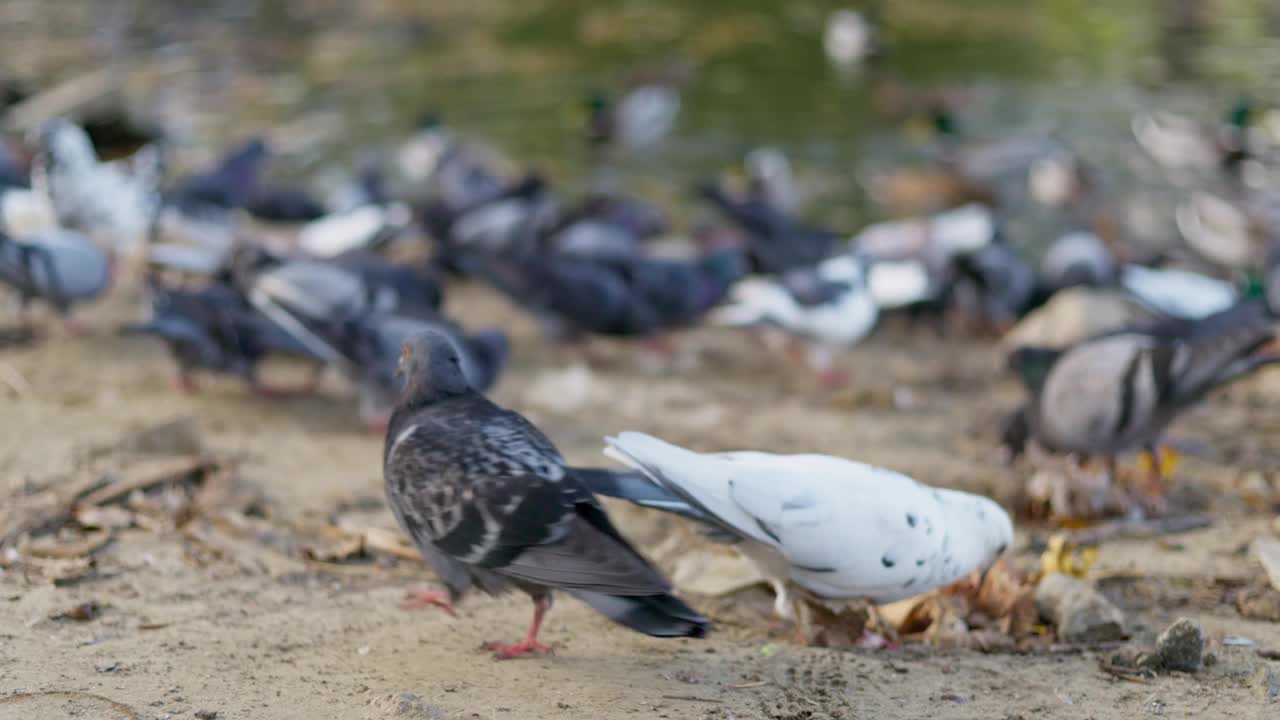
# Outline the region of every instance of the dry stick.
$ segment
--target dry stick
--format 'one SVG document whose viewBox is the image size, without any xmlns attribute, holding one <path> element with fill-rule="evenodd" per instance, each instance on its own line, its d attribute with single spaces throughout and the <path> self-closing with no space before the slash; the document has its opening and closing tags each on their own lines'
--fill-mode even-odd
<svg viewBox="0 0 1280 720">
<path fill-rule="evenodd" d="M 72 505 L 99 505 L 127 495 L 136 490 L 146 489 L 155 485 L 178 480 L 194 472 L 215 466 L 214 462 L 206 458 L 184 457 L 167 462 L 157 471 L 144 475 L 124 478 L 89 493 Z"/>
<path fill-rule="evenodd" d="M 661 695 L 663 699 L 677 700 L 695 702 L 702 702 L 707 703 L 722 704 L 723 701 L 715 699 L 705 698 L 689 695 Z"/>
<path fill-rule="evenodd" d="M 1205 514 L 1189 514 L 1179 516 L 1146 520 L 1125 520 L 1106 523 L 1071 533 L 1068 541 L 1076 545 L 1095 545 L 1105 541 L 1120 538 L 1148 538 L 1161 535 L 1185 532 L 1210 526 L 1212 522 L 1211 517 Z"/>
<path fill-rule="evenodd" d="M 104 546 L 112 539 L 113 533 L 109 529 L 91 534 L 76 542 L 61 544 L 55 544 L 33 543 L 26 548 L 27 554 L 36 557 L 54 559 L 69 559 L 87 556 Z"/>
<path fill-rule="evenodd" d="M 71 489 L 66 498 L 53 503 L 52 507 L 39 509 L 28 512 L 14 527 L 0 535 L 0 547 L 9 544 L 26 534 L 35 534 L 57 529 L 71 521 L 75 502 L 77 498 L 98 488 L 104 481 L 103 476 L 96 476 L 81 481 Z"/>
<path fill-rule="evenodd" d="M 123 713 L 134 720 L 138 720 L 139 716 L 128 706 L 97 694 L 77 691 L 46 691 L 42 692 L 17 694 L 6 697 L 0 697 L 0 705 L 9 704 L 18 704 L 41 697 L 53 697 L 73 699 L 81 698 L 94 700 L 108 705 L 114 712 Z"/>
<path fill-rule="evenodd" d="M 1132 673 L 1108 663 L 1100 663 L 1099 666 L 1101 670 L 1110 675 L 1127 681 L 1142 684 L 1151 684 L 1151 679 L 1138 674 Z"/>
<path fill-rule="evenodd" d="M 421 553 L 400 533 L 382 528 L 372 527 L 362 530 L 363 543 L 366 548 L 392 555 L 399 558 L 414 561 L 419 561 L 423 559 Z"/>
</svg>

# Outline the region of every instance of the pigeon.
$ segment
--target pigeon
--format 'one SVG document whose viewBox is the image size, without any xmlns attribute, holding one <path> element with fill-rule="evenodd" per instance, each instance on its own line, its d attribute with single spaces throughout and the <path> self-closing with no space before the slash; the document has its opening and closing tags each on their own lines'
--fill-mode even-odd
<svg viewBox="0 0 1280 720">
<path fill-rule="evenodd" d="M 538 242 L 539 248 L 545 251 L 592 257 L 622 257 L 640 254 L 644 240 L 660 235 L 667 227 L 666 215 L 658 208 L 639 200 L 620 195 L 594 194 L 576 207 L 566 211 Z"/>
<path fill-rule="evenodd" d="M 153 282 L 148 289 L 151 316 L 144 322 L 123 327 L 122 332 L 127 335 L 150 335 L 165 341 L 178 366 L 178 387 L 185 392 L 194 392 L 197 388 L 193 373 L 198 370 L 237 376 L 245 380 L 257 394 L 272 397 L 314 391 L 326 358 L 318 355 L 248 304 L 235 288 L 217 283 L 196 289 L 168 288 Z M 257 368 L 260 361 L 269 354 L 279 354 L 306 359 L 314 362 L 315 370 L 305 385 L 298 389 L 284 389 L 265 386 L 257 378 Z"/>
<path fill-rule="evenodd" d="M 253 268 L 253 259 L 243 261 L 249 268 L 236 271 L 240 276 L 236 279 L 251 304 L 315 355 L 337 366 L 349 376 L 359 377 L 360 372 L 341 347 L 351 324 L 373 313 L 392 313 L 412 318 L 436 319 L 442 298 L 441 287 L 431 274 L 411 267 L 395 265 L 371 253 L 354 251 L 329 261 L 293 260 L 274 264 L 268 259 L 266 268 Z"/>
<path fill-rule="evenodd" d="M 745 271 L 745 262 L 737 248 L 712 249 L 693 261 L 640 257 L 582 257 L 559 253 L 512 257 L 472 254 L 465 258 L 467 271 L 484 279 L 519 306 L 536 314 L 551 326 L 572 334 L 585 333 L 615 336 L 651 337 L 665 331 L 694 323 L 718 304 Z"/>
<path fill-rule="evenodd" d="M 57 231 L 60 227 L 56 213 L 45 195 L 27 188 L 0 188 L 0 229 L 11 237 L 22 239 L 42 232 Z"/>
<path fill-rule="evenodd" d="M 471 204 L 460 206 L 441 201 L 430 204 L 423 210 L 423 222 L 436 242 L 436 261 L 451 271 L 460 271 L 457 254 L 474 252 L 515 254 L 532 251 L 542 230 L 553 226 L 556 210 L 555 201 L 541 176 L 533 174 L 490 195 L 486 195 Z"/>
<path fill-rule="evenodd" d="M 0 141 L 0 189 L 17 188 L 29 188 L 30 180 L 27 164 L 7 143 Z"/>
<path fill-rule="evenodd" d="M 429 331 L 446 335 L 458 350 L 464 374 L 470 386 L 480 392 L 486 392 L 495 384 L 509 357 L 510 347 L 506 334 L 499 330 L 483 330 L 468 335 L 457 325 L 442 317 L 432 320 L 423 318 L 376 312 L 351 321 L 338 347 L 356 373 L 352 379 L 358 390 L 360 402 L 360 416 L 369 427 L 384 431 L 392 408 L 400 393 L 400 382 L 397 374 L 400 350 L 410 337 Z"/>
<path fill-rule="evenodd" d="M 1202 400 L 1210 391 L 1266 365 L 1280 362 L 1280 355 L 1261 354 L 1257 352 L 1275 339 L 1280 319 L 1264 300 L 1249 300 L 1200 320 L 1171 320 L 1120 330 L 1089 339 L 1065 349 L 1022 347 L 1012 352 L 1007 362 L 1029 390 L 1029 402 L 1006 423 L 1005 439 L 1016 453 L 1023 439 L 1031 437 L 1048 451 L 1106 458 L 1114 478 L 1116 453 L 1139 449 L 1151 456 L 1149 484 L 1155 498 L 1163 492 L 1161 470 L 1155 456 L 1164 430 L 1180 413 Z"/>
<path fill-rule="evenodd" d="M 78 328 L 68 316 L 72 306 L 98 298 L 109 289 L 112 278 L 111 263 L 106 254 L 84 236 L 69 230 L 51 230 L 15 240 L 0 231 L 0 282 L 11 287 L 17 292 L 24 316 L 29 302 L 35 298 L 43 299 L 64 317 L 69 331 L 78 332 Z"/>
<path fill-rule="evenodd" d="M 411 337 L 403 347 L 401 365 L 405 385 L 385 436 L 384 471 L 387 498 L 394 515 L 431 564 L 448 591 L 419 593 L 412 605 L 451 608 L 472 585 L 492 594 L 519 588 L 534 600 L 534 616 L 525 640 L 512 644 L 490 643 L 498 659 L 551 650 L 538 641 L 538 633 L 555 589 L 568 593 L 619 624 L 655 637 L 703 637 L 710 623 L 674 596 L 667 581 L 617 532 L 602 505 L 575 476 L 551 441 L 521 415 L 501 408 L 470 387 L 455 345 L 443 334 L 428 332 Z"/>
<path fill-rule="evenodd" d="M 812 269 L 793 270 L 778 278 L 750 277 L 736 283 L 731 289 L 725 304 L 715 310 L 709 318 L 712 323 L 736 327 L 774 326 L 811 341 L 807 360 L 824 387 L 837 387 L 844 380 L 832 366 L 834 349 L 855 345 L 874 329 L 880 310 L 868 286 L 866 264 L 859 258 L 847 254 L 829 259 Z"/>
<path fill-rule="evenodd" d="M 327 258 L 358 249 L 375 249 L 391 241 L 409 226 L 412 220 L 412 213 L 408 207 L 399 202 L 385 205 L 365 205 L 341 212 L 329 214 L 311 221 L 301 227 L 298 233 L 298 246 L 305 252 L 313 257 Z"/>
<path fill-rule="evenodd" d="M 794 217 L 771 206 L 759 198 L 735 198 L 716 184 L 700 187 L 699 194 L 720 210 L 725 216 L 746 233 L 754 270 L 763 274 L 779 274 L 795 268 L 813 266 L 830 256 L 837 239 L 837 233 L 826 229 L 804 225 Z"/>
<path fill-rule="evenodd" d="M 1230 283 L 1192 271 L 1173 268 L 1153 268 L 1135 264 L 1125 264 L 1119 271 L 1119 286 L 1130 298 L 1143 307 L 1164 317 L 1191 320 L 1205 318 L 1230 308 L 1239 301 L 1239 293 Z"/>
<path fill-rule="evenodd" d="M 784 213 L 793 214 L 799 209 L 800 197 L 789 160 L 783 151 L 774 147 L 760 147 L 749 152 L 744 159 L 748 180 L 748 195 Z"/>
<path fill-rule="evenodd" d="M 958 257 L 955 262 L 960 276 L 971 281 L 979 292 L 981 318 L 999 330 L 1007 330 L 1016 320 L 1048 299 L 1049 293 L 1042 284 L 1034 268 L 1008 243 L 1001 240 L 986 245 L 972 253 Z"/>
<path fill-rule="evenodd" d="M 100 162 L 88 136 L 82 128 L 66 120 L 55 118 L 33 130 L 33 145 L 36 150 L 33 162 L 32 189 L 47 197 L 62 226 L 83 232 L 116 252 L 128 254 L 138 251 L 149 238 L 161 206 L 160 184 L 165 170 L 164 154 L 159 146 L 153 145 L 142 148 L 127 161 Z"/>
<path fill-rule="evenodd" d="M 1081 285 L 1093 287 L 1104 286 L 1115 283 L 1118 271 L 1117 261 L 1110 249 L 1097 235 L 1091 232 L 1078 230 L 1066 233 L 1053 242 L 1041 260 L 1040 273 L 1043 284 L 1053 291 Z"/>
<path fill-rule="evenodd" d="M 269 158 L 269 147 L 261 137 L 254 137 L 231 149 L 212 170 L 189 176 L 177 182 L 167 195 L 167 202 L 183 212 L 197 216 L 216 215 L 235 209 L 243 209 L 257 219 L 273 222 L 290 223 L 315 221 L 325 215 L 325 207 L 305 190 L 267 182 L 263 177 L 266 163 Z"/>
<path fill-rule="evenodd" d="M 254 137 L 228 151 L 215 167 L 205 172 L 194 174 L 179 180 L 167 194 L 166 201 L 185 212 L 199 215 L 209 210 L 224 211 L 245 207 L 258 186 L 262 170 L 268 155 L 267 145 L 262 138 Z"/>
<path fill-rule="evenodd" d="M 656 488 L 643 488 L 635 480 L 586 475 L 597 491 L 623 490 L 622 498 L 699 519 L 736 540 L 736 548 L 757 566 L 776 592 L 775 611 L 805 627 L 804 593 L 829 602 L 861 599 L 880 604 L 910 597 L 956 582 L 975 570 L 988 568 L 1012 542 L 1011 517 L 996 503 L 982 496 L 929 486 L 891 470 L 824 455 L 779 455 L 761 452 L 696 453 L 642 433 L 626 432 L 606 439 L 606 455 L 643 474 Z"/>
</svg>

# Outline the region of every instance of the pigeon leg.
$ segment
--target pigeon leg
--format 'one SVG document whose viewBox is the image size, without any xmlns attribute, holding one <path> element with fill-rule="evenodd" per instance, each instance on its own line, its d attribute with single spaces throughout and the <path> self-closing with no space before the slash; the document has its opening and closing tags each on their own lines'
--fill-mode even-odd
<svg viewBox="0 0 1280 720">
<path fill-rule="evenodd" d="M 71 316 L 63 317 L 62 323 L 64 331 L 71 337 L 79 338 L 88 336 L 90 333 L 88 327 L 77 318 Z"/>
<path fill-rule="evenodd" d="M 189 395 L 198 392 L 198 385 L 194 377 L 189 371 L 181 370 L 175 379 L 175 387 L 181 392 Z"/>
<path fill-rule="evenodd" d="M 307 380 L 298 387 L 273 387 L 261 383 L 255 379 L 252 385 L 253 391 L 260 396 L 268 398 L 281 398 L 307 396 L 314 395 L 318 388 L 323 374 L 324 366 L 316 365 L 311 369 Z"/>
<path fill-rule="evenodd" d="M 810 347 L 808 357 L 810 367 L 815 371 L 819 387 L 825 390 L 838 390 L 849 383 L 849 373 L 834 366 L 834 353 L 830 347 L 820 344 L 815 344 Z"/>
<path fill-rule="evenodd" d="M 512 659 L 528 653 L 552 653 L 551 647 L 537 641 L 537 636 L 545 614 L 551 604 L 550 596 L 545 596 L 534 600 L 534 612 L 532 622 L 526 637 L 523 641 L 513 644 L 509 644 L 494 642 L 485 643 L 484 648 L 495 651 L 495 659 Z"/>
<path fill-rule="evenodd" d="M 880 632 L 871 631 L 870 628 L 864 628 L 862 635 L 856 643 L 857 647 L 872 649 L 895 649 L 897 645 L 897 631 L 880 613 L 877 606 L 869 603 L 867 607 L 869 620 L 879 628 Z"/>
<path fill-rule="evenodd" d="M 449 594 L 444 591 L 424 591 L 414 591 L 410 598 L 400 606 L 404 609 L 415 609 L 431 607 L 439 608 L 452 617 L 457 617 L 450 601 Z"/>
<path fill-rule="evenodd" d="M 1146 504 L 1149 510 L 1159 514 L 1167 510 L 1167 494 L 1168 486 L 1162 462 L 1162 454 L 1160 448 L 1154 444 L 1142 449 L 1148 465 L 1145 475 Z"/>
</svg>

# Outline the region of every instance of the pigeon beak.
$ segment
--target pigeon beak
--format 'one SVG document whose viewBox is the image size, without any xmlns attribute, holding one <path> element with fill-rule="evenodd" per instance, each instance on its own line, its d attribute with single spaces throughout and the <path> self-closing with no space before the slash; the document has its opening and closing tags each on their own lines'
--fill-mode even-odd
<svg viewBox="0 0 1280 720">
<path fill-rule="evenodd" d="M 995 563 L 993 563 L 982 570 L 979 576 L 979 580 L 976 588 L 980 591 L 984 586 L 988 575 Z"/>
</svg>

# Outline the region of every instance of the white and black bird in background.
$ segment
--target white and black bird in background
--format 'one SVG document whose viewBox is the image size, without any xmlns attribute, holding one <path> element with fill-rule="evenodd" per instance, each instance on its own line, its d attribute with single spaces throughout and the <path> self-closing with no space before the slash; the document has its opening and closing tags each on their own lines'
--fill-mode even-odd
<svg viewBox="0 0 1280 720">
<path fill-rule="evenodd" d="M 670 585 L 617 531 L 600 503 L 573 473 L 552 443 L 524 417 L 495 405 L 468 386 L 456 348 L 444 335 L 428 332 L 410 338 L 403 347 L 404 390 L 388 427 L 384 455 L 385 490 L 392 511 L 446 586 L 447 592 L 420 592 L 411 605 L 449 607 L 473 586 L 492 594 L 519 588 L 534 600 L 534 616 L 526 639 L 515 644 L 489 644 L 501 659 L 549 649 L 537 637 L 554 590 L 566 591 L 616 622 L 643 633 L 660 637 L 703 637 L 709 622 L 670 593 Z"/>
<path fill-rule="evenodd" d="M 35 149 L 32 172 L 32 190 L 47 197 L 63 227 L 84 232 L 113 251 L 127 255 L 137 251 L 148 241 L 162 204 L 160 188 L 165 172 L 165 154 L 159 145 L 147 145 L 126 161 L 101 162 L 88 135 L 81 127 L 63 119 L 53 119 L 33 130 L 32 144 Z"/>
</svg>

